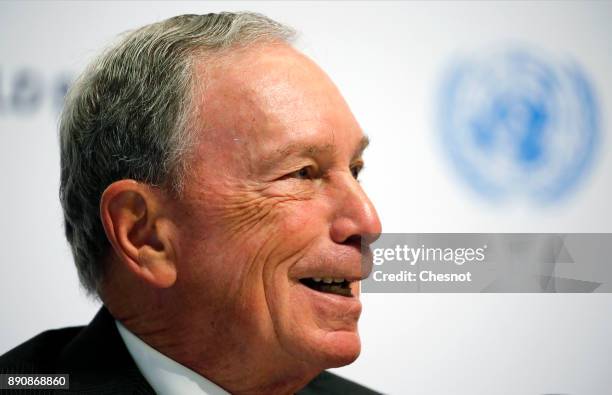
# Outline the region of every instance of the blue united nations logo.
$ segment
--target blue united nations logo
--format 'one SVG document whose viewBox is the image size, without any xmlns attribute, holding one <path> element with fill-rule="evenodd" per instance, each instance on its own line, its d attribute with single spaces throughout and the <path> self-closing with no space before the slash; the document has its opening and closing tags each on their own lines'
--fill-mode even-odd
<svg viewBox="0 0 612 395">
<path fill-rule="evenodd" d="M 591 161 L 598 136 L 598 113 L 593 90 L 586 76 L 575 63 L 551 64 L 526 51 L 509 51 L 505 53 L 455 63 L 443 78 L 439 111 L 443 143 L 454 166 L 462 176 L 476 191 L 490 198 L 523 197 L 539 201 L 551 201 L 566 195 L 582 177 Z"/>
</svg>

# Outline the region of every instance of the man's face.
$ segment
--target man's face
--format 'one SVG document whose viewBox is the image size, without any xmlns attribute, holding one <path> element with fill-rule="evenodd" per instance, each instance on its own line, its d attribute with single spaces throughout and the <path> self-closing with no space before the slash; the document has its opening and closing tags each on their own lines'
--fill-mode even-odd
<svg viewBox="0 0 612 395">
<path fill-rule="evenodd" d="M 370 267 L 363 268 L 360 257 L 360 236 L 380 232 L 380 223 L 374 208 L 355 177 L 363 165 L 361 155 L 366 143 L 364 134 L 335 86 L 314 63 L 287 45 L 263 45 L 228 55 L 203 68 L 197 68 L 195 98 L 199 113 L 196 122 L 198 141 L 183 196 L 175 205 L 178 228 L 175 242 L 178 266 L 177 286 L 184 304 L 189 310 L 191 323 L 203 335 L 215 333 L 220 347 L 268 353 L 273 364 L 291 360 L 322 368 L 343 365 L 354 361 L 360 350 L 357 322 L 361 311 L 358 280 L 368 274 Z"/>
</svg>

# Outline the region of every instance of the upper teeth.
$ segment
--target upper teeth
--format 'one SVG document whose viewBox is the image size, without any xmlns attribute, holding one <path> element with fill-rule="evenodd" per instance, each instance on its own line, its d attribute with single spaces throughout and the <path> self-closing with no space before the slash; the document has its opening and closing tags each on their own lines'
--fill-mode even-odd
<svg viewBox="0 0 612 395">
<path fill-rule="evenodd" d="M 318 282 L 322 281 L 327 284 L 331 284 L 332 282 L 337 283 L 341 283 L 345 281 L 345 279 L 343 278 L 337 278 L 325 277 L 323 278 L 315 277 L 312 279 L 316 282 Z"/>
</svg>

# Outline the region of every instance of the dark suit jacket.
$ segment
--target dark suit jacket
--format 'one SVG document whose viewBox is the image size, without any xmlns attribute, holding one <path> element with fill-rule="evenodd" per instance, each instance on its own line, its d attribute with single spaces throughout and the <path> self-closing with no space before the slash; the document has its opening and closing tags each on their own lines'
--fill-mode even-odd
<svg viewBox="0 0 612 395">
<path fill-rule="evenodd" d="M 89 325 L 85 327 L 75 327 L 46 331 L 18 346 L 0 357 L 0 373 L 70 373 L 70 389 L 61 393 L 76 394 L 154 394 L 153 390 L 139 371 L 118 332 L 114 323 L 114 319 L 104 306 Z M 296 394 L 303 395 L 373 395 L 378 393 L 327 372 L 323 372 Z"/>
</svg>

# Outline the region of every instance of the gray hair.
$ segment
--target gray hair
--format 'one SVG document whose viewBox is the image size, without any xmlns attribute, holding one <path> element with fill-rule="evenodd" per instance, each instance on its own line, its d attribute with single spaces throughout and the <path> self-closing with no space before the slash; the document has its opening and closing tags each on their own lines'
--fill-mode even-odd
<svg viewBox="0 0 612 395">
<path fill-rule="evenodd" d="M 192 101 L 194 82 L 194 63 L 204 54 L 215 54 L 222 50 L 240 47 L 263 41 L 278 41 L 290 43 L 294 35 L 293 30 L 260 14 L 244 12 L 238 13 L 224 13 L 215 14 L 178 16 L 131 31 L 87 67 L 68 93 L 60 121 L 61 175 L 60 198 L 64 213 L 65 233 L 71 248 L 81 282 L 91 296 L 97 293 L 105 272 L 103 260 L 110 247 L 99 216 L 99 204 L 102 193 L 109 184 L 121 179 L 132 179 L 164 188 L 179 196 L 187 169 L 186 158 L 194 140 L 190 121 L 195 110 Z"/>
</svg>

